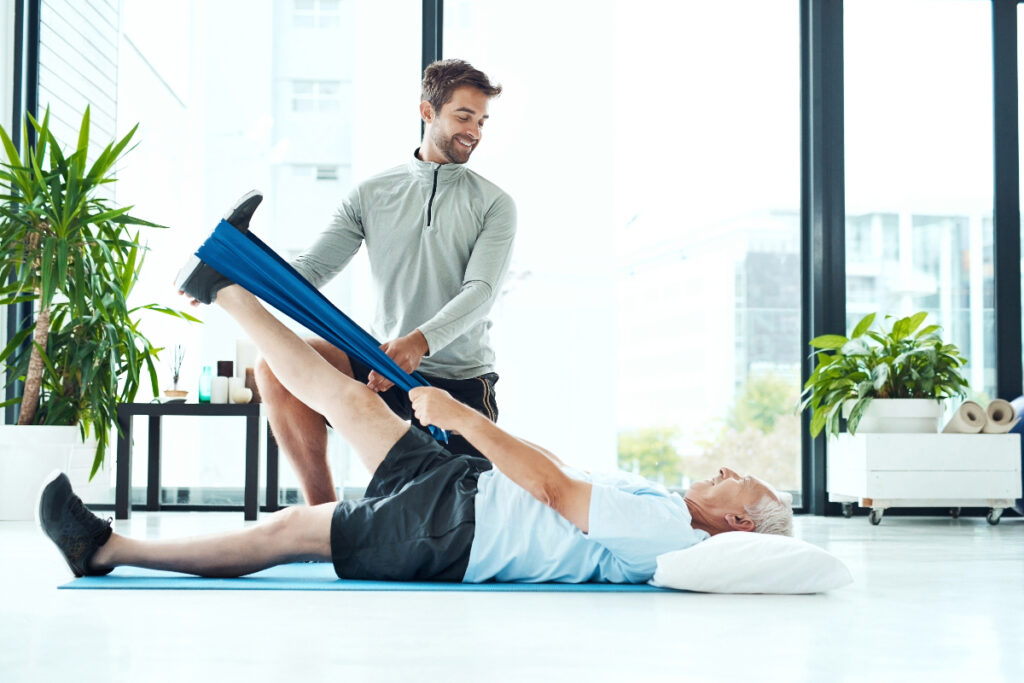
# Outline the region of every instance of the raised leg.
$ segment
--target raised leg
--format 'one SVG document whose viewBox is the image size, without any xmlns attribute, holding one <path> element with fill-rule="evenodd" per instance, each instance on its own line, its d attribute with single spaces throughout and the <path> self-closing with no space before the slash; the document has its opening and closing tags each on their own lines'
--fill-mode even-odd
<svg viewBox="0 0 1024 683">
<path fill-rule="evenodd" d="M 293 397 L 330 421 L 331 425 L 350 443 L 368 470 L 373 473 L 391 448 L 411 427 L 393 413 L 376 393 L 336 368 L 266 310 L 253 295 L 235 284 L 219 291 L 215 302 L 239 322 L 260 350 L 267 365 L 281 384 Z"/>
<path fill-rule="evenodd" d="M 288 508 L 275 513 L 259 524 L 237 531 L 182 539 L 150 541 L 133 539 L 115 534 L 93 554 L 91 566 L 97 570 L 125 565 L 187 573 L 211 577 L 237 577 L 284 563 L 309 560 L 331 560 L 330 531 L 334 504 L 329 503 L 317 506 Z"/>
<path fill-rule="evenodd" d="M 283 450 L 297 475 L 307 504 L 312 505 L 336 500 L 335 488 L 327 458 L 327 428 L 324 416 L 311 408 L 293 395 L 274 374 L 266 360 L 262 358 L 258 363 L 255 371 L 258 387 L 267 411 L 267 417 L 279 446 Z M 336 347 L 321 339 L 311 339 L 304 341 L 341 373 L 351 377 L 352 371 L 347 355 Z"/>
</svg>

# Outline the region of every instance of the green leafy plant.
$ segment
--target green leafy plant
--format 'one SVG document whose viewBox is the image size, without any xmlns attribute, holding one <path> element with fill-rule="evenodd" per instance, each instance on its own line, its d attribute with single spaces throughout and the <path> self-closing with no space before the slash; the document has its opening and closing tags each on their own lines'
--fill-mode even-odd
<svg viewBox="0 0 1024 683">
<path fill-rule="evenodd" d="M 839 434 L 841 408 L 846 401 L 854 401 L 847 422 L 847 430 L 854 435 L 865 410 L 874 398 L 911 398 L 942 399 L 954 396 L 964 397 L 968 383 L 959 370 L 967 363 L 955 345 L 943 343 L 938 333 L 941 328 L 935 324 L 919 329 L 927 316 L 925 311 L 913 315 L 895 320 L 888 326 L 893 316 L 885 316 L 883 323 L 875 325 L 876 313 L 869 314 L 857 324 L 849 338 L 839 335 L 823 335 L 809 341 L 817 364 L 803 388 L 800 410 L 811 408 L 810 433 L 815 437 L 824 429 L 834 436 Z"/>
<path fill-rule="evenodd" d="M 622 431 L 618 435 L 618 465 L 621 469 L 637 471 L 641 476 L 674 484 L 679 481 L 683 473 L 683 462 L 675 443 L 680 435 L 679 427 L 655 426 Z"/>
<path fill-rule="evenodd" d="M 18 424 L 79 425 L 83 439 L 94 431 L 98 445 L 90 477 L 96 474 L 103 461 L 118 403 L 133 401 L 147 370 L 155 395 L 159 389 L 154 364 L 159 352 L 139 330 L 139 311 L 156 311 L 195 321 L 190 315 L 154 304 L 129 307 L 128 298 L 139 277 L 146 249 L 130 226 L 164 228 L 128 214 L 132 207 L 112 207 L 106 186 L 114 182 L 114 166 L 126 154 L 138 125 L 120 140 L 107 145 L 88 166 L 90 111 L 85 109 L 74 152 L 65 154 L 49 129 L 49 109 L 41 123 L 28 114 L 20 153 L 4 128 L 0 132 L 6 159 L 0 166 L 0 304 L 34 302 L 35 323 L 14 336 L 0 353 L 0 361 L 6 365 L 8 384 L 21 379 L 25 384 L 22 396 L 2 403 L 0 407 L 21 403 Z M 28 138 L 29 124 L 37 135 L 33 145 Z"/>
</svg>

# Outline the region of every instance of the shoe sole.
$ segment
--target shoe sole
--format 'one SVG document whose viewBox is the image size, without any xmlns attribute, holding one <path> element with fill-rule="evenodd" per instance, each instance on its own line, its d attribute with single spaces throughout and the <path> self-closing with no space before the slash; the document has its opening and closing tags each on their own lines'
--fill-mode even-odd
<svg viewBox="0 0 1024 683">
<path fill-rule="evenodd" d="M 178 291 L 186 294 L 203 304 L 211 304 L 215 298 L 216 292 L 209 292 L 208 296 L 199 294 L 194 295 L 188 291 L 191 283 L 197 278 L 205 277 L 214 281 L 226 278 L 204 262 L 196 255 L 192 255 L 186 263 L 179 271 L 175 279 L 175 284 Z M 206 282 L 204 289 L 210 289 L 210 282 Z"/>
<path fill-rule="evenodd" d="M 254 189 L 241 197 L 223 217 L 224 220 L 233 225 L 243 232 L 247 231 L 252 216 L 262 201 L 263 195 L 261 191 Z"/>
<path fill-rule="evenodd" d="M 43 524 L 41 511 L 43 495 L 48 486 L 51 484 L 64 473 L 58 469 L 54 469 L 46 478 L 39 488 L 35 510 L 35 517 L 36 523 L 41 532 L 51 541 L 59 556 L 65 563 L 76 578 L 81 577 L 64 555 L 64 554 L 56 544 L 56 540 L 50 536 Z"/>
<path fill-rule="evenodd" d="M 57 479 L 63 473 L 60 469 L 55 469 L 49 473 L 40 486 L 36 497 L 37 503 L 35 509 L 35 520 L 38 526 L 45 534 L 46 532 L 43 526 L 41 512 L 42 496 L 47 487 Z"/>
<path fill-rule="evenodd" d="M 247 233 L 252 216 L 262 201 L 263 195 L 261 191 L 253 189 L 238 199 L 232 207 L 226 212 L 223 219 L 238 229 L 243 234 Z M 205 264 L 197 255 L 193 254 L 179 271 L 175 278 L 175 285 L 178 291 L 184 292 L 191 281 Z M 211 301 L 200 301 L 208 305 Z"/>
</svg>

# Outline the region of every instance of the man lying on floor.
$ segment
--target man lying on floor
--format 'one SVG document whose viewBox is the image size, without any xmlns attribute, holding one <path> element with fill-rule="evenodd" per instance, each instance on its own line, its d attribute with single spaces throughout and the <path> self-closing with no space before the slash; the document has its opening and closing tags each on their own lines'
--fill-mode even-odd
<svg viewBox="0 0 1024 683">
<path fill-rule="evenodd" d="M 46 484 L 39 503 L 40 521 L 76 575 L 104 575 L 120 564 L 216 577 L 237 577 L 280 564 L 307 560 L 332 561 L 338 577 L 349 579 L 485 582 L 645 582 L 653 576 L 659 554 L 689 547 L 717 533 L 733 530 L 791 535 L 791 500 L 758 479 L 722 468 L 714 478 L 693 483 L 684 499 L 643 478 L 620 472 L 607 477 L 571 469 L 546 449 L 508 434 L 484 416 L 436 388 L 418 387 L 409 392 L 416 416 L 421 422 L 460 433 L 487 457 L 454 454 L 395 415 L 374 391 L 331 365 L 265 309 L 255 297 L 237 285 L 223 287 L 225 279 L 203 263 L 204 274 L 185 280 L 184 292 L 200 300 L 212 300 L 242 325 L 279 379 L 292 394 L 325 416 L 350 444 L 372 475 L 364 499 L 286 508 L 261 523 L 238 531 L 180 540 L 141 541 L 113 533 L 110 524 L 87 511 L 63 474 Z"/>
</svg>

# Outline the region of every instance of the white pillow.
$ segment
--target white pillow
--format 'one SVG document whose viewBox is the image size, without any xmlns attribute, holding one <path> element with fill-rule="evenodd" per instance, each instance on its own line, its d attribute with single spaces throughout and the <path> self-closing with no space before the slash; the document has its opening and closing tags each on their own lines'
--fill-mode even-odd
<svg viewBox="0 0 1024 683">
<path fill-rule="evenodd" d="M 853 583 L 852 576 L 843 562 L 821 548 L 796 538 L 750 532 L 733 531 L 718 534 L 692 547 L 663 554 L 657 558 L 657 570 L 649 583 L 659 587 L 702 592 L 803 594 L 830 590 Z"/>
</svg>

